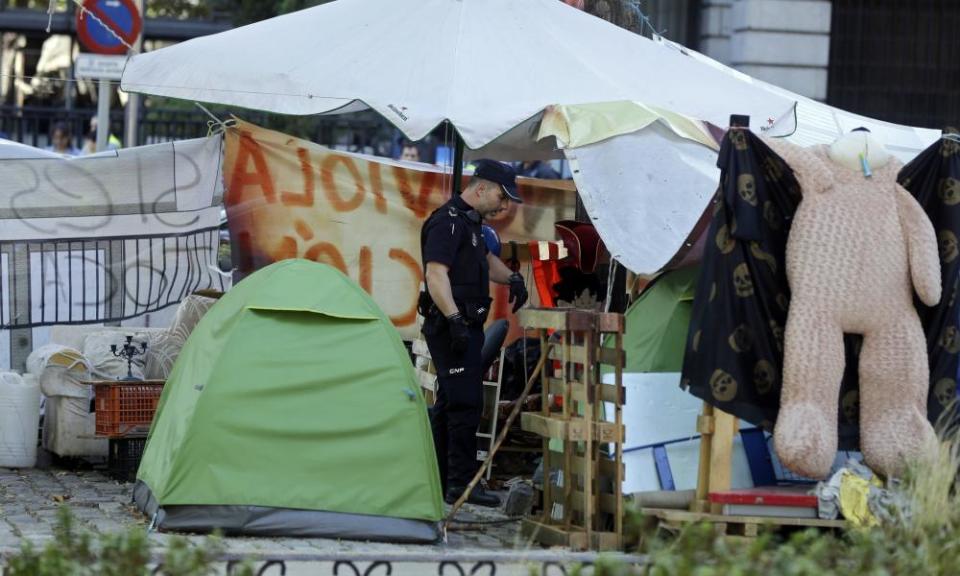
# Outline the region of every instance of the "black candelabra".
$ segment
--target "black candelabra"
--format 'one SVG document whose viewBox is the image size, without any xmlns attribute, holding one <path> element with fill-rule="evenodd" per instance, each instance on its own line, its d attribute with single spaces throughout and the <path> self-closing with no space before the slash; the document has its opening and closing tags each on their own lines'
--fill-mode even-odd
<svg viewBox="0 0 960 576">
<path fill-rule="evenodd" d="M 118 351 L 118 347 L 115 343 L 109 347 L 114 356 L 119 357 L 126 358 L 128 365 L 128 373 L 126 377 L 121 380 L 128 381 L 137 381 L 142 379 L 134 377 L 132 373 L 132 362 L 135 356 L 146 354 L 147 342 L 141 342 L 139 348 L 132 343 L 133 336 L 127 335 L 126 342 L 122 345 L 122 349 Z"/>
</svg>

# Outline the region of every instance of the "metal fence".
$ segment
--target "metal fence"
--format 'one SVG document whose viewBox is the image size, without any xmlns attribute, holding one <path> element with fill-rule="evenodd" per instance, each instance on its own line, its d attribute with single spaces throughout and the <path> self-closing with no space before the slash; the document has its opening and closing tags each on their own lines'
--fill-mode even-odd
<svg viewBox="0 0 960 576">
<path fill-rule="evenodd" d="M 384 155 L 392 155 L 400 136 L 399 131 L 373 112 L 358 113 L 347 116 L 316 116 L 294 117 L 247 110 L 238 111 L 212 106 L 211 111 L 220 119 L 227 119 L 233 114 L 248 121 L 337 149 Z M 93 108 L 77 108 L 71 109 L 48 107 L 2 105 L 0 109 L 0 136 L 32 146 L 43 148 L 48 146 L 54 127 L 61 123 L 69 129 L 72 143 L 78 150 L 82 148 L 85 133 L 89 131 L 90 121 L 98 112 Z M 158 109 L 144 106 L 140 115 L 137 146 L 206 136 L 212 117 L 199 109 Z M 124 110 L 115 110 L 110 115 L 110 133 L 122 138 L 124 132 Z"/>
<path fill-rule="evenodd" d="M 159 310 L 179 302 L 187 295 L 200 290 L 225 291 L 228 285 L 223 276 L 213 270 L 217 264 L 220 231 L 215 228 L 184 233 L 136 237 L 59 239 L 0 243 L 0 330 L 64 324 L 116 322 Z"/>
</svg>

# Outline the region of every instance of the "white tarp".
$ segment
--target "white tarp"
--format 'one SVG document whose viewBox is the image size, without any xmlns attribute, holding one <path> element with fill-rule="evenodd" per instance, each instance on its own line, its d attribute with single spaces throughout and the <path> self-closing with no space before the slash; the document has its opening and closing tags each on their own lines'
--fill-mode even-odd
<svg viewBox="0 0 960 576">
<path fill-rule="evenodd" d="M 754 88 L 752 79 L 735 77 L 681 54 L 662 49 L 652 41 L 555 0 L 340 0 L 214 35 L 202 37 L 131 58 L 122 77 L 122 90 L 292 114 L 337 113 L 372 108 L 414 140 L 421 139 L 446 118 L 455 125 L 468 148 L 479 149 L 514 128 L 501 152 L 516 160 L 536 146 L 531 138 L 536 119 L 546 106 L 633 99 L 724 126 L 731 112 L 766 118 L 792 117 L 793 99 Z"/>
<path fill-rule="evenodd" d="M 700 436 L 696 429 L 697 420 L 703 406 L 703 401 L 685 392 L 679 387 L 680 373 L 624 373 L 623 380 L 627 400 L 623 408 L 623 420 L 627 422 L 624 455 L 625 475 L 622 488 L 625 494 L 663 489 L 654 455 L 654 447 L 661 446 L 665 449 L 669 468 L 676 490 L 687 490 L 696 488 L 699 460 Z M 738 434 L 734 439 L 731 464 L 731 488 L 748 488 L 754 485 L 746 454 Z M 612 382 L 612 375 L 605 375 L 605 381 Z"/>
<path fill-rule="evenodd" d="M 46 151 L 9 140 L 0 138 L 0 160 L 10 159 L 47 158 L 60 158 L 61 156 L 55 153 Z"/>
<path fill-rule="evenodd" d="M 0 145 L 0 366 L 5 368 L 22 361 L 29 350 L 21 336 L 31 335 L 33 347 L 43 344 L 51 324 L 100 323 L 133 319 L 168 307 L 198 289 L 226 290 L 230 280 L 218 271 L 219 215 L 222 198 L 221 158 L 222 136 L 105 152 L 94 156 L 69 159 L 43 153 L 4 154 L 5 150 L 25 151 Z M 18 338 L 10 338 L 11 331 L 17 331 Z"/>
<path fill-rule="evenodd" d="M 695 426 L 704 402 L 682 390 L 679 385 L 680 373 L 623 373 L 623 381 L 627 400 L 623 407 L 623 420 L 628 423 L 623 449 L 625 472 L 623 490 L 625 494 L 661 490 L 661 474 L 667 465 L 676 490 L 695 489 L 699 467 L 700 436 Z M 731 455 L 731 489 L 748 488 L 754 485 L 753 474 L 741 434 L 734 437 Z M 794 475 L 785 469 L 776 456 L 770 435 L 765 433 L 768 448 L 756 457 L 770 458 L 770 470 L 779 481 L 812 481 Z M 840 469 L 849 458 L 861 459 L 859 452 L 839 451 L 831 470 Z M 666 462 L 657 463 L 654 450 L 661 447 L 665 450 Z M 741 420 L 738 429 L 745 430 L 752 426 Z M 604 382 L 613 382 L 613 374 L 604 375 Z"/>
<path fill-rule="evenodd" d="M 608 249 L 630 270 L 644 274 L 656 273 L 677 254 L 707 207 L 718 185 L 719 171 L 715 166 L 718 146 L 708 146 L 703 140 L 704 125 L 690 117 L 684 126 L 672 115 L 637 104 L 607 103 L 596 105 L 555 107 L 544 122 L 548 134 L 570 134 L 573 146 L 564 149 L 586 209 Z M 802 146 L 829 143 L 856 127 L 867 127 L 900 161 L 908 162 L 940 136 L 940 131 L 893 124 L 850 113 L 755 80 L 752 90 L 778 95 L 798 102 L 796 110 L 796 128 L 785 139 Z M 732 78 L 750 79 L 744 75 L 695 52 L 664 40 L 657 45 L 664 54 L 675 54 L 700 62 Z M 783 133 L 786 125 L 773 126 L 767 117 L 751 117 L 751 127 L 755 132 L 768 135 Z M 570 126 L 548 123 L 558 119 L 567 120 Z M 573 135 L 587 144 L 578 146 Z M 716 126 L 727 127 L 727 120 Z M 625 127 L 638 126 L 628 132 Z"/>
<path fill-rule="evenodd" d="M 716 166 L 717 152 L 701 144 L 679 136 L 660 121 L 644 129 L 586 146 L 565 150 L 583 203 L 593 223 L 613 257 L 636 273 L 652 273 L 663 267 L 679 249 L 694 227 L 715 190 L 720 173 Z"/>
<path fill-rule="evenodd" d="M 790 141 L 801 146 L 830 143 L 840 136 L 858 127 L 866 127 L 884 144 L 891 153 L 906 163 L 940 137 L 940 131 L 896 124 L 863 116 L 833 107 L 771 84 L 753 78 L 697 52 L 659 37 L 658 42 L 668 52 L 684 54 L 732 77 L 752 80 L 756 89 L 780 96 L 797 102 L 796 113 L 796 130 L 786 138 Z M 753 117 L 752 128 L 759 131 L 768 125 L 765 117 Z M 738 114 L 750 114 L 747 112 L 738 112 Z"/>
<path fill-rule="evenodd" d="M 219 224 L 219 205 L 222 199 L 220 166 L 221 140 L 220 136 L 103 152 L 97 155 L 74 158 L 29 158 L 0 160 L 0 242 L 75 238 L 81 239 L 162 234 L 215 227 Z"/>
</svg>

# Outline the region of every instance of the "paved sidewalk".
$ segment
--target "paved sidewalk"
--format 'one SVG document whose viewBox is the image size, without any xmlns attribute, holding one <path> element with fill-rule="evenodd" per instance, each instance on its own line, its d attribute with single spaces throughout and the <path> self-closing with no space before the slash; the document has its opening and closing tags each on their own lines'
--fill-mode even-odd
<svg viewBox="0 0 960 576">
<path fill-rule="evenodd" d="M 300 574 L 349 576 L 423 574 L 456 575 L 465 574 L 529 574 L 532 565 L 536 574 L 563 574 L 576 563 L 592 563 L 597 557 L 591 553 L 575 553 L 562 549 L 544 549 L 519 537 L 519 522 L 509 520 L 497 511 L 467 505 L 458 514 L 458 518 L 473 521 L 503 521 L 487 525 L 469 525 L 469 529 L 451 531 L 445 544 L 429 545 L 404 545 L 302 538 L 224 538 L 223 572 L 228 561 L 249 558 L 256 560 L 264 576 L 282 573 L 293 576 Z M 52 539 L 58 506 L 64 503 L 70 506 L 79 526 L 96 533 L 110 533 L 136 526 L 145 527 L 148 521 L 131 505 L 132 484 L 120 483 L 95 470 L 25 469 L 0 469 L 0 557 L 16 552 L 25 540 L 42 546 Z M 150 533 L 154 553 L 159 557 L 172 537 L 183 537 L 196 545 L 203 543 L 206 537 L 193 535 L 177 536 L 165 533 Z M 623 557 L 634 562 L 640 561 L 638 557 Z"/>
</svg>

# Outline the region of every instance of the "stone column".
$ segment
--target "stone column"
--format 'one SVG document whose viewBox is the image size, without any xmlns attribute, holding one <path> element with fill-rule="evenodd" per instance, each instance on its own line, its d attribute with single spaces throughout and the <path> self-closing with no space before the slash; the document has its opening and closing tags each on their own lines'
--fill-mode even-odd
<svg viewBox="0 0 960 576">
<path fill-rule="evenodd" d="M 715 59 L 751 76 L 808 97 L 822 101 L 826 99 L 831 17 L 831 3 L 826 0 L 705 0 L 702 4 L 701 51 Z"/>
<path fill-rule="evenodd" d="M 733 0 L 702 0 L 701 5 L 700 28 L 700 42 L 698 51 L 722 63 L 730 65 L 731 23 L 731 17 Z"/>
</svg>

